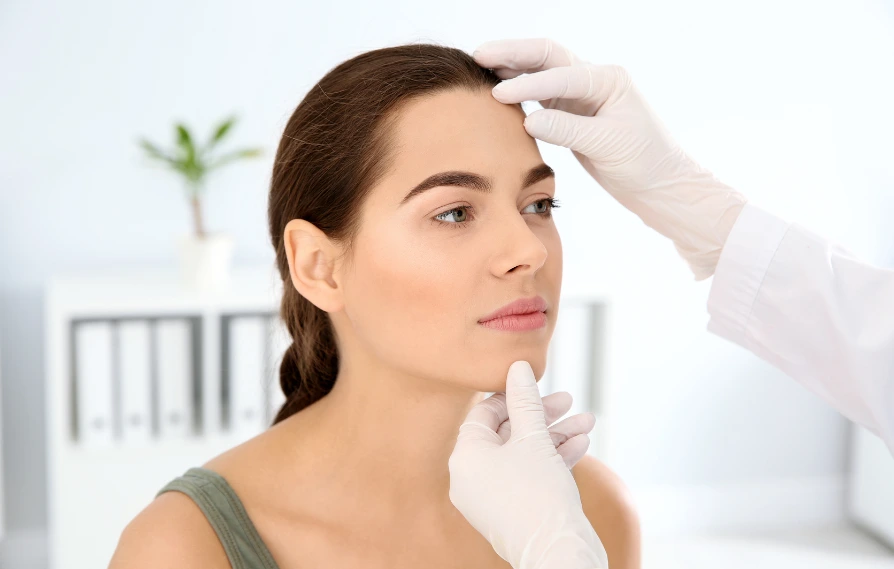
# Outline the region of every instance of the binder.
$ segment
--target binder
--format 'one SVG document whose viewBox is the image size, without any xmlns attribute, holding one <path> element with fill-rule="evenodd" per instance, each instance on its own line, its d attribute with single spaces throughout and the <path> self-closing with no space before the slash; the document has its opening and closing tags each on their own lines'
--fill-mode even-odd
<svg viewBox="0 0 894 569">
<path fill-rule="evenodd" d="M 191 434 L 193 418 L 193 404 L 191 327 L 189 320 L 183 318 L 158 320 L 155 324 L 155 339 L 156 349 L 154 366 L 157 371 L 157 419 L 158 435 L 161 440 L 184 438 Z"/>
<path fill-rule="evenodd" d="M 228 372 L 230 399 L 230 430 L 237 435 L 244 437 L 254 436 L 265 429 L 266 407 L 264 386 L 265 376 L 264 345 L 266 341 L 266 318 L 262 316 L 242 316 L 229 319 L 229 368 Z"/>
<path fill-rule="evenodd" d="M 105 447 L 114 443 L 113 424 L 113 369 L 112 324 L 107 321 L 73 322 L 74 344 L 74 393 L 76 404 L 74 411 L 76 416 L 76 437 L 79 443 L 85 447 Z"/>
<path fill-rule="evenodd" d="M 120 398 L 121 407 L 120 416 L 122 439 L 125 444 L 145 442 L 151 438 L 152 430 L 151 352 L 150 325 L 148 320 L 131 320 L 118 323 L 118 372 L 121 397 Z"/>
<path fill-rule="evenodd" d="M 267 323 L 268 327 L 267 357 L 268 361 L 267 374 L 265 389 L 265 394 L 267 406 L 267 413 L 266 424 L 270 425 L 286 400 L 281 387 L 280 378 L 280 368 L 283 357 L 286 351 L 291 345 L 293 341 L 285 325 L 279 316 L 275 315 L 269 318 Z"/>
<path fill-rule="evenodd" d="M 214 433 L 223 432 L 223 378 L 225 363 L 221 354 L 226 348 L 223 324 L 226 319 L 216 315 L 206 315 L 197 321 L 201 323 L 201 349 L 203 354 L 211 354 L 212 357 L 202 358 L 202 365 L 201 382 L 203 395 L 201 404 L 202 416 L 202 432 L 207 434 Z"/>
</svg>

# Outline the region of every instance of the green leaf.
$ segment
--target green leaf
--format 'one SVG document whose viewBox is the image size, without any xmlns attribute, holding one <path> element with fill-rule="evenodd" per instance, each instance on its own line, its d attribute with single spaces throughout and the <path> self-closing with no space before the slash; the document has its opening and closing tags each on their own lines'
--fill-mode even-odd
<svg viewBox="0 0 894 569">
<path fill-rule="evenodd" d="M 161 160 L 168 161 L 173 159 L 167 155 L 160 149 L 154 144 L 146 139 L 144 138 L 139 140 L 139 144 L 146 152 L 150 157 Z"/>
<path fill-rule="evenodd" d="M 263 152 L 261 148 L 248 148 L 229 153 L 219 158 L 208 165 L 207 170 L 210 170 L 218 168 L 226 164 L 236 160 L 256 157 L 261 156 Z"/>
<path fill-rule="evenodd" d="M 231 129 L 237 120 L 237 116 L 232 116 L 219 124 L 216 128 L 207 146 L 206 150 L 208 150 L 221 140 Z"/>
<path fill-rule="evenodd" d="M 195 158 L 195 147 L 191 136 L 187 128 L 181 124 L 176 124 L 177 136 L 177 145 L 183 150 L 185 162 L 194 162 Z"/>
<path fill-rule="evenodd" d="M 161 161 L 175 169 L 180 166 L 180 161 L 164 152 L 147 139 L 144 138 L 139 140 L 139 144 L 144 150 L 149 157 Z"/>
</svg>

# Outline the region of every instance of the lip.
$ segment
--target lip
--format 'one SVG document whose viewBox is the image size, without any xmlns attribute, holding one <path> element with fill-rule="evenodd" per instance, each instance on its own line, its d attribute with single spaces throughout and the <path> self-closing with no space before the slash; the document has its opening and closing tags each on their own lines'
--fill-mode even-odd
<svg viewBox="0 0 894 569">
<path fill-rule="evenodd" d="M 547 308 L 547 302 L 540 296 L 534 296 L 534 297 L 518 299 L 504 306 L 492 313 L 478 320 L 479 323 L 483 324 L 495 320 L 512 316 L 531 315 L 540 312 L 545 312 Z"/>
</svg>

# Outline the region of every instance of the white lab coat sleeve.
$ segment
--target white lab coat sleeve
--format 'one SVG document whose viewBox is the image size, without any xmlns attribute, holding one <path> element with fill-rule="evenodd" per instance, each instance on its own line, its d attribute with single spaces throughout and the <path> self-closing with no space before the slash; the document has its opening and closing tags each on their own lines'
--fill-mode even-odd
<svg viewBox="0 0 894 569">
<path fill-rule="evenodd" d="M 741 345 L 783 371 L 836 408 L 844 415 L 882 438 L 894 455 L 894 270 L 875 267 L 856 259 L 854 255 L 796 224 L 791 224 L 751 204 L 746 204 L 729 235 L 716 268 L 708 299 L 709 331 Z"/>
</svg>

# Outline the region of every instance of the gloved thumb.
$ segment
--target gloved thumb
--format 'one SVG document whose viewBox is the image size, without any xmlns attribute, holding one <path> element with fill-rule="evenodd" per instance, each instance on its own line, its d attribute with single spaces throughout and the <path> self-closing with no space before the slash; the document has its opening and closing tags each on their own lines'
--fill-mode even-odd
<svg viewBox="0 0 894 569">
<path fill-rule="evenodd" d="M 589 148 L 592 148 L 594 135 L 592 122 L 601 120 L 597 117 L 587 117 L 555 109 L 542 109 L 534 112 L 527 116 L 523 125 L 530 136 L 555 145 L 562 146 L 586 155 Z"/>
<path fill-rule="evenodd" d="M 516 441 L 533 436 L 543 436 L 552 444 L 548 431 L 542 401 L 531 366 L 527 361 L 516 361 L 511 365 L 507 376 L 506 393 L 506 401 L 509 419 L 512 429 L 510 440 Z"/>
</svg>

